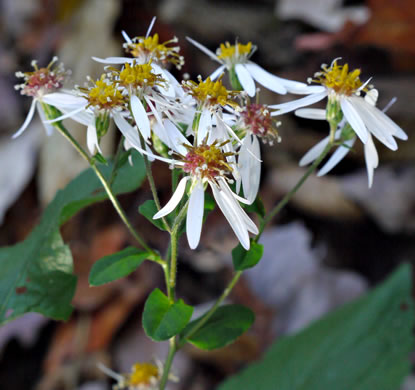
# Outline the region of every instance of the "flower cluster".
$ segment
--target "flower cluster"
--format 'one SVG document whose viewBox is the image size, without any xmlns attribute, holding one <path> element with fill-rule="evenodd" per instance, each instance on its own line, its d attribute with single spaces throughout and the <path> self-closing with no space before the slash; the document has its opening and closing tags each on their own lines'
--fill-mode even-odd
<svg viewBox="0 0 415 390">
<path fill-rule="evenodd" d="M 161 44 L 158 34 L 151 35 L 154 19 L 145 36 L 132 39 L 123 31 L 125 52 L 132 57 L 112 57 L 95 60 L 109 65 L 97 80 L 88 79 L 84 86 L 68 91 L 62 89 L 67 74 L 62 66 L 54 67 L 55 60 L 45 68 L 36 67 L 34 72 L 19 74 L 26 80 L 20 87 L 23 94 L 33 97 L 32 107 L 24 124 L 15 136 L 21 134 L 31 120 L 36 102 L 42 103 L 39 110 L 46 126 L 52 127 L 54 123 L 68 117 L 87 126 L 87 144 L 92 156 L 101 152 L 100 143 L 112 119 L 125 139 L 125 148 L 133 148 L 151 160 L 158 159 L 181 171 L 181 176 L 170 200 L 154 215 L 154 219 L 161 218 L 177 210 L 186 210 L 186 229 L 189 246 L 193 249 L 199 245 L 203 221 L 205 192 L 210 187 L 217 204 L 244 248 L 250 249 L 250 233 L 257 234 L 259 230 L 240 204 L 251 204 L 256 199 L 260 183 L 261 167 L 260 140 L 271 145 L 280 140 L 277 129 L 280 124 L 274 117 L 296 110 L 297 115 L 313 119 L 325 119 L 331 124 L 331 135 L 313 148 L 301 161 L 302 165 L 313 162 L 332 141 L 340 145 L 319 174 L 326 173 L 343 158 L 358 137 L 364 143 L 370 186 L 378 158 L 372 135 L 394 151 L 397 147 L 395 138 L 406 139 L 406 133 L 375 106 L 378 93 L 367 83 L 360 82 L 360 70 L 349 71 L 348 65 L 339 65 L 336 59 L 308 81 L 319 85 L 311 85 L 277 77 L 250 60 L 256 48 L 252 43 L 221 44 L 215 53 L 188 37 L 190 42 L 221 65 L 210 77 L 178 82 L 168 69 L 169 64 L 179 68 L 184 64 L 175 38 Z M 255 82 L 279 94 L 293 93 L 307 96 L 287 103 L 268 106 L 250 99 L 258 93 Z M 327 110 L 302 108 L 328 97 Z M 228 72 L 233 89 L 229 90 L 223 81 L 224 72 Z M 156 142 L 163 144 L 167 153 L 157 153 Z"/>
</svg>

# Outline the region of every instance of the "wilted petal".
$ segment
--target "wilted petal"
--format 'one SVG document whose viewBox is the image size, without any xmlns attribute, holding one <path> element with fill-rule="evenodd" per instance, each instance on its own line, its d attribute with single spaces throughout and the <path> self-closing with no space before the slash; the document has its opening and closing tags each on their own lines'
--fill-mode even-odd
<svg viewBox="0 0 415 390">
<path fill-rule="evenodd" d="M 203 183 L 200 181 L 198 181 L 192 191 L 189 198 L 189 204 L 187 213 L 186 224 L 186 232 L 189 245 L 191 249 L 195 249 L 198 245 L 200 240 L 202 225 L 203 221 L 204 207 L 204 192 Z"/>
</svg>

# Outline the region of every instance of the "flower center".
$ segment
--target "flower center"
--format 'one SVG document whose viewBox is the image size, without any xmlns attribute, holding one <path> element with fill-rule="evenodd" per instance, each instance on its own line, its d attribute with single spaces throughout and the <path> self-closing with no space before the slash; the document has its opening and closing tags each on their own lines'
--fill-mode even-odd
<svg viewBox="0 0 415 390">
<path fill-rule="evenodd" d="M 124 69 L 119 72 L 119 78 L 120 84 L 126 87 L 130 86 L 134 88 L 141 88 L 159 86 L 164 87 L 166 82 L 160 75 L 152 72 L 151 63 L 141 64 L 136 64 L 134 61 L 132 65 L 128 63 L 124 64 Z"/>
<path fill-rule="evenodd" d="M 244 128 L 251 132 L 257 136 L 262 138 L 264 142 L 268 142 L 272 145 L 275 139 L 280 140 L 278 133 L 277 128 L 280 124 L 280 122 L 275 121 L 271 116 L 270 112 L 266 106 L 261 104 L 247 104 L 241 112 L 241 116 L 243 123 Z"/>
<path fill-rule="evenodd" d="M 184 63 L 184 59 L 183 56 L 179 55 L 180 47 L 178 46 L 168 46 L 179 42 L 176 37 L 161 44 L 157 33 L 152 36 L 144 37 L 138 37 L 134 38 L 132 43 L 127 43 L 123 45 L 127 53 L 130 53 L 133 57 L 143 59 L 146 61 L 153 59 L 164 64 L 170 63 L 180 69 Z"/>
<path fill-rule="evenodd" d="M 245 62 L 248 56 L 251 54 L 253 47 L 251 41 L 246 44 L 236 43 L 235 45 L 231 45 L 229 42 L 225 42 L 225 44 L 222 43 L 216 52 L 218 58 L 226 62 L 233 63 L 231 64 Z"/>
<path fill-rule="evenodd" d="M 126 103 L 126 98 L 122 94 L 118 88 L 118 86 L 115 82 L 108 79 L 106 74 L 103 74 L 99 80 L 95 81 L 90 80 L 93 84 L 93 86 L 89 88 L 78 88 L 85 93 L 85 98 L 89 101 L 88 107 L 93 106 L 99 109 L 109 110 L 116 107 L 124 107 Z"/>
<path fill-rule="evenodd" d="M 185 145 L 188 150 L 188 152 L 183 160 L 185 163 L 183 169 L 186 172 L 198 177 L 212 180 L 218 176 L 222 176 L 233 171 L 225 159 L 233 153 L 226 153 L 222 152 L 221 147 L 225 145 L 228 141 L 225 142 L 218 145 L 216 141 L 210 145 L 204 143 L 196 147 L 188 146 Z"/>
<path fill-rule="evenodd" d="M 361 71 L 359 68 L 349 72 L 349 67 L 347 63 L 343 65 L 338 65 L 336 59 L 329 68 L 325 65 L 322 65 L 322 71 L 315 73 L 315 79 L 310 80 L 319 83 L 333 90 L 338 94 L 346 95 L 349 96 L 357 92 L 362 85 L 362 83 L 359 78 Z"/>
<path fill-rule="evenodd" d="M 157 380 L 159 375 L 159 371 L 157 367 L 153 364 L 149 363 L 137 363 L 133 365 L 131 374 L 129 376 L 128 381 L 128 385 L 130 386 L 149 385 L 153 382 Z"/>
<path fill-rule="evenodd" d="M 15 86 L 16 89 L 21 89 L 21 94 L 33 97 L 40 97 L 45 94 L 55 91 L 63 87 L 65 80 L 70 73 L 69 71 L 65 71 L 62 63 L 54 67 L 58 57 L 54 57 L 47 67 L 38 68 L 36 61 L 32 61 L 32 65 L 34 68 L 34 72 L 17 72 L 16 76 L 24 79 L 24 83 Z"/>
<path fill-rule="evenodd" d="M 214 82 L 209 77 L 203 82 L 200 76 L 197 83 L 191 80 L 183 83 L 184 89 L 188 91 L 200 104 L 206 104 L 210 106 L 223 105 L 221 106 L 229 105 L 233 106 L 237 106 L 237 103 L 231 100 L 234 97 L 239 93 L 237 92 L 227 90 L 220 79 Z"/>
</svg>

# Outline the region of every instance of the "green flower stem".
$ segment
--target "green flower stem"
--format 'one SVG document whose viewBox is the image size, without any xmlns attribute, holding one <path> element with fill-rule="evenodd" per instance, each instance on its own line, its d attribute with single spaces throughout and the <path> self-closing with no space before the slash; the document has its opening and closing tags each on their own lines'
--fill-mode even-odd
<svg viewBox="0 0 415 390">
<path fill-rule="evenodd" d="M 116 152 L 114 158 L 113 164 L 113 168 L 110 176 L 109 183 L 110 187 L 111 187 L 117 175 L 118 171 L 118 164 L 122 153 L 124 140 L 124 136 L 122 135 L 119 141 Z"/>
<path fill-rule="evenodd" d="M 153 255 L 152 261 L 154 261 L 162 265 L 165 263 L 163 259 L 160 258 L 159 254 L 152 249 L 146 244 L 144 240 L 133 227 L 111 189 L 108 183 L 98 168 L 93 161 L 83 149 L 73 136 L 71 135 L 61 122 L 52 123 L 59 131 L 73 146 L 78 152 L 89 164 L 101 182 L 108 196 L 121 219 L 124 223 L 132 235 L 141 246 L 146 250 Z"/>
<path fill-rule="evenodd" d="M 160 381 L 159 390 L 164 390 L 167 382 L 168 380 L 169 374 L 173 360 L 175 354 L 177 350 L 176 348 L 176 344 L 175 337 L 172 337 L 169 341 L 169 348 L 168 355 L 164 364 L 162 377 Z"/>
<path fill-rule="evenodd" d="M 177 350 L 184 346 L 188 339 L 192 337 L 211 317 L 227 297 L 228 297 L 236 283 L 237 283 L 242 274 L 242 271 L 237 271 L 221 295 L 214 304 L 209 310 L 190 330 L 186 335 L 186 337 L 181 340 L 177 346 Z"/>
<path fill-rule="evenodd" d="M 152 176 L 151 164 L 146 155 L 143 155 L 144 160 L 145 164 L 146 172 L 148 180 L 152 194 L 157 210 L 160 211 L 161 207 L 153 175 Z M 165 217 L 161 217 L 162 221 L 166 230 L 170 233 L 171 233 L 171 229 Z M 141 142 L 144 142 L 143 138 Z"/>
<path fill-rule="evenodd" d="M 175 297 L 176 278 L 177 268 L 177 259 L 178 247 L 177 247 L 179 235 L 179 230 L 185 217 L 187 213 L 188 205 L 189 202 L 187 201 L 183 208 L 180 211 L 174 222 L 171 234 L 171 249 L 170 254 L 171 252 L 169 267 L 169 273 L 168 294 L 169 298 L 174 301 Z"/>
<path fill-rule="evenodd" d="M 234 67 L 232 67 L 229 71 L 229 79 L 232 89 L 238 91 L 243 91 L 243 88 L 239 81 L 239 80 Z"/>
<path fill-rule="evenodd" d="M 281 211 L 307 179 L 311 175 L 326 156 L 332 148 L 332 144 L 330 141 L 328 144 L 320 155 L 307 170 L 305 173 L 297 183 L 280 201 L 265 217 L 260 224 L 259 231 L 258 235 L 254 239 L 254 241 L 257 242 L 261 236 L 267 224 Z"/>
</svg>

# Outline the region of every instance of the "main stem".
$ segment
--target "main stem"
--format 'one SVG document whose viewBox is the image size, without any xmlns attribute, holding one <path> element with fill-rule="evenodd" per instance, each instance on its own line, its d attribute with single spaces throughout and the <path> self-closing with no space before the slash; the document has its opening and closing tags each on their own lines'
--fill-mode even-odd
<svg viewBox="0 0 415 390">
<path fill-rule="evenodd" d="M 169 341 L 169 351 L 163 369 L 163 373 L 160 382 L 159 390 L 164 390 L 167 382 L 168 380 L 169 374 L 174 357 L 177 350 L 176 348 L 176 344 L 175 337 L 172 337 Z"/>
</svg>

